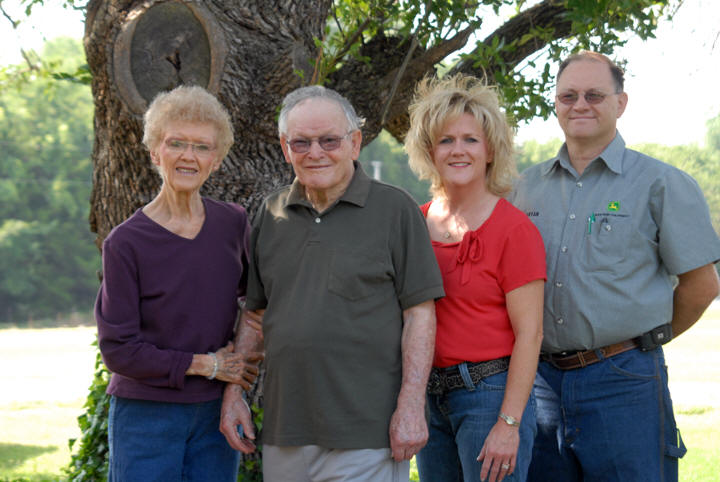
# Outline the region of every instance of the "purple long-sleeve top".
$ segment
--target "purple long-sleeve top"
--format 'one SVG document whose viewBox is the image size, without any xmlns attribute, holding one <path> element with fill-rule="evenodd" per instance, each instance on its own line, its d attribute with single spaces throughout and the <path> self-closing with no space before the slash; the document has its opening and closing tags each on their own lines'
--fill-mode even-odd
<svg viewBox="0 0 720 482">
<path fill-rule="evenodd" d="M 103 243 L 103 280 L 97 297 L 95 309 L 100 349 L 104 362 L 112 374 L 107 393 L 121 397 L 166 402 L 195 403 L 217 399 L 222 395 L 223 383 L 200 376 L 185 376 L 194 354 L 202 354 L 222 348 L 231 339 L 237 314 L 237 298 L 245 294 L 248 261 L 247 254 L 249 229 L 246 211 L 238 205 L 203 198 L 206 216 L 203 226 L 195 239 L 183 238 L 165 229 L 139 210 L 110 233 Z"/>
</svg>

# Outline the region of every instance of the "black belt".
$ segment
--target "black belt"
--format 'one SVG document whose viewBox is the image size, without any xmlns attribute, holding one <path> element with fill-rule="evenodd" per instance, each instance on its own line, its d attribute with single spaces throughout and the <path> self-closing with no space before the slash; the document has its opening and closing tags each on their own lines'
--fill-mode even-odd
<svg viewBox="0 0 720 482">
<path fill-rule="evenodd" d="M 431 395 L 440 395 L 448 391 L 466 386 L 460 373 L 458 365 L 445 368 L 432 368 L 429 379 L 427 389 L 427 393 Z M 466 363 L 473 384 L 476 384 L 484 378 L 506 371 L 509 366 L 510 357 L 505 357 L 492 360 L 474 363 Z"/>
</svg>

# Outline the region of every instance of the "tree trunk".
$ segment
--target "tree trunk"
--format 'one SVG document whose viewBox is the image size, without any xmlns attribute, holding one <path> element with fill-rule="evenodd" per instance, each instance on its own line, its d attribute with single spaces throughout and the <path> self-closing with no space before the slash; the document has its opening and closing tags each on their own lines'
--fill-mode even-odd
<svg viewBox="0 0 720 482">
<path fill-rule="evenodd" d="M 236 140 L 221 169 L 208 180 L 203 188 L 204 195 L 241 204 L 252 214 L 268 192 L 291 181 L 293 172 L 285 162 L 278 141 L 276 122 L 277 109 L 286 93 L 301 85 L 301 78 L 294 71 L 308 71 L 315 54 L 314 36 L 321 37 L 330 1 L 234 1 L 181 2 L 110 0 L 94 0 L 89 3 L 84 40 L 88 63 L 93 76 L 92 89 L 95 105 L 95 142 L 93 150 L 94 173 L 90 220 L 91 229 L 96 233 L 98 248 L 111 229 L 153 198 L 160 186 L 160 179 L 151 166 L 148 152 L 142 145 L 142 113 L 127 100 L 128 83 L 134 81 L 140 84 L 143 80 L 123 72 L 117 60 L 131 50 L 136 55 L 137 43 L 148 42 L 147 38 L 122 39 L 124 31 L 139 16 L 149 16 L 154 10 L 169 4 L 193 7 L 195 15 L 202 7 L 215 23 L 215 30 L 206 33 L 211 43 L 213 36 L 225 44 L 226 49 L 217 87 L 200 84 L 214 92 L 231 113 Z M 185 61 L 181 48 L 150 60 L 131 57 L 130 64 L 143 60 L 161 75 L 164 70 L 176 68 L 171 64 Z M 164 29 L 162 37 L 183 36 L 186 23 L 179 22 Z M 162 88 L 169 89 L 184 82 L 179 74 L 174 85 L 169 82 L 159 82 L 155 92 L 143 92 L 146 101 Z"/>
</svg>

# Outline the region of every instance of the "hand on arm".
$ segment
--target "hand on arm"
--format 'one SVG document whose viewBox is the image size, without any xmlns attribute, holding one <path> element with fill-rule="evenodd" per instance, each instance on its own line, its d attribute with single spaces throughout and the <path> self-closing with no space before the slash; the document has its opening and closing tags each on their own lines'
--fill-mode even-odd
<svg viewBox="0 0 720 482">
<path fill-rule="evenodd" d="M 250 311 L 244 310 L 242 320 L 255 331 L 259 341 L 263 341 L 262 324 L 262 317 L 265 311 L 264 309 L 256 311 Z"/>
<path fill-rule="evenodd" d="M 223 381 L 238 384 L 245 390 L 249 390 L 257 377 L 259 371 L 258 366 L 264 355 L 260 352 L 240 353 L 235 353 L 233 343 L 229 342 L 227 345 L 216 352 L 212 355 L 194 354 L 191 364 L 186 373 L 188 375 L 199 375 L 213 378 Z"/>
<path fill-rule="evenodd" d="M 243 397 L 243 390 L 251 387 L 231 383 L 226 386 L 223 398 L 221 413 L 220 430 L 231 447 L 244 453 L 252 453 L 256 447 L 252 441 L 256 438 L 250 410 Z M 261 327 L 263 310 L 255 312 L 243 311 L 233 350 L 238 353 L 262 353 L 262 333 L 257 327 Z M 238 425 L 242 426 L 243 436 L 238 433 Z"/>
<path fill-rule="evenodd" d="M 520 421 L 533 386 L 542 339 L 542 321 L 544 280 L 536 280 L 507 293 L 506 298 L 507 309 L 515 336 L 515 342 L 511 356 L 501 413 Z M 477 460 L 482 462 L 481 475 L 482 480 L 489 476 L 489 482 L 501 481 L 507 475 L 512 474 L 515 468 L 517 452 L 519 445 L 519 428 L 499 418 L 487 437 Z M 509 465 L 508 469 L 502 470 L 503 463 Z"/>
<path fill-rule="evenodd" d="M 673 314 L 672 323 L 673 337 L 676 337 L 685 331 L 698 321 L 706 309 L 718 294 L 720 287 L 717 272 L 713 264 L 709 264 L 679 275 L 678 276 L 678 285 L 674 291 L 673 304 Z"/>
<path fill-rule="evenodd" d="M 425 398 L 426 388 L 433 357 L 436 325 L 434 301 L 430 300 L 403 311 L 402 354 L 402 382 L 396 409 L 391 418 L 389 433 L 392 457 L 397 461 L 409 460 L 427 443 L 428 431 L 425 415 Z"/>
</svg>

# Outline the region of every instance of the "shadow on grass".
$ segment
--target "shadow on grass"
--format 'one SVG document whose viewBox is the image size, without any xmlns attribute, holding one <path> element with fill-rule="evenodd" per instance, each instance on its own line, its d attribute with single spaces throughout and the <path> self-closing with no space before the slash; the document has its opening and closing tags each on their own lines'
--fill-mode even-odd
<svg viewBox="0 0 720 482">
<path fill-rule="evenodd" d="M 24 445 L 0 442 L 0 472 L 9 472 L 25 463 L 28 460 L 50 452 L 54 452 L 58 450 L 58 446 L 48 446 Z"/>
</svg>

